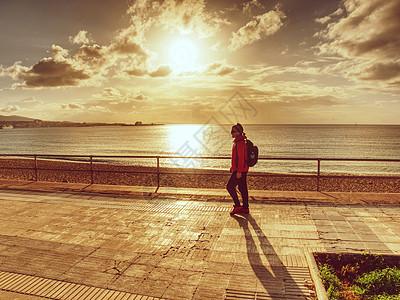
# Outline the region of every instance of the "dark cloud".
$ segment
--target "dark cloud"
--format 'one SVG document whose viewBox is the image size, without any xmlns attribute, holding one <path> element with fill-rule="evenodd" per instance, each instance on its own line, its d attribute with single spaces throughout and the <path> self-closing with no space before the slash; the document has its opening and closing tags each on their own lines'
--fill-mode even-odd
<svg viewBox="0 0 400 300">
<path fill-rule="evenodd" d="M 332 46 L 336 47 L 344 54 L 351 56 L 366 55 L 370 55 L 382 57 L 399 57 L 400 53 L 398 50 L 400 47 L 400 17 L 399 19 L 400 3 L 398 0 L 368 0 L 357 2 L 346 0 L 343 3 L 347 13 L 344 17 L 337 19 L 330 23 L 323 35 L 325 38 L 332 39 Z"/>
<path fill-rule="evenodd" d="M 149 98 L 145 96 L 146 95 L 140 94 L 134 97 L 136 98 L 133 99 L 141 100 L 145 100 Z"/>
<path fill-rule="evenodd" d="M 118 40 L 111 44 L 110 49 L 113 52 L 124 55 L 130 54 L 134 54 L 143 56 L 147 56 L 147 51 L 138 43 L 132 40 L 128 37 L 124 37 L 124 38 Z"/>
<path fill-rule="evenodd" d="M 135 76 L 139 76 L 137 77 L 143 76 L 147 74 L 148 74 L 147 71 L 142 70 L 138 69 L 132 69 L 130 70 L 126 70 L 125 72 L 130 75 Z"/>
<path fill-rule="evenodd" d="M 170 66 L 166 65 L 160 65 L 156 70 L 151 72 L 147 70 L 143 69 L 138 69 L 134 68 L 134 69 L 125 70 L 125 74 L 126 73 L 133 76 L 139 77 L 147 75 L 154 78 L 155 77 L 166 77 L 172 73 L 172 70 Z"/>
<path fill-rule="evenodd" d="M 319 45 L 322 55 L 331 54 L 338 54 L 352 61 L 346 64 L 340 63 L 346 66 L 345 74 L 348 78 L 356 80 L 368 80 L 381 81 L 391 85 L 395 82 L 399 80 L 400 42 L 400 20 L 399 16 L 400 8 L 400 1 L 396 0 L 367 0 L 363 1 L 343 0 L 342 4 L 344 14 L 329 15 L 326 29 L 318 33 L 316 36 L 323 38 L 324 42 Z"/>
<path fill-rule="evenodd" d="M 38 63 L 28 70 L 18 74 L 18 78 L 24 81 L 23 87 L 47 87 L 70 86 L 77 86 L 81 80 L 89 79 L 91 77 L 82 70 L 75 69 L 72 65 L 67 62 L 57 61 L 51 58 L 45 58 L 38 62 Z"/>
<path fill-rule="evenodd" d="M 370 67 L 363 70 L 362 72 L 354 74 L 356 76 L 364 80 L 385 80 L 400 79 L 400 61 L 396 61 L 398 62 L 379 63 L 375 64 Z"/>
<path fill-rule="evenodd" d="M 95 45 L 82 45 L 77 51 L 75 55 L 74 54 L 74 59 L 83 63 L 92 65 L 95 64 L 96 66 L 105 64 L 107 61 L 107 48 L 103 46 Z"/>
</svg>

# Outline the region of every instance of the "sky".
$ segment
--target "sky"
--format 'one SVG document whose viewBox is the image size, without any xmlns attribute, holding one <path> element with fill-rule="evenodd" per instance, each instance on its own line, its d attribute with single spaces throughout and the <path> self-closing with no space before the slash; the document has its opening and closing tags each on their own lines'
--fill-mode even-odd
<svg viewBox="0 0 400 300">
<path fill-rule="evenodd" d="M 343 0 L 219 1 L 167 0 L 163 1 L 91 0 L 0 0 L 0 115 L 17 115 L 52 121 L 147 123 L 196 123 L 293 124 L 400 124 L 400 0 Z"/>
</svg>

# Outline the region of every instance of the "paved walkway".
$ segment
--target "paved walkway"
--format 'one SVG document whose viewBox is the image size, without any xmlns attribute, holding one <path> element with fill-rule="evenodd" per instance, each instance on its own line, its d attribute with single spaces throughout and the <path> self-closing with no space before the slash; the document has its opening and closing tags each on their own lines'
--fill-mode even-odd
<svg viewBox="0 0 400 300">
<path fill-rule="evenodd" d="M 0 181 L 0 292 L 0 299 L 32 299 L 39 295 L 58 299 L 132 299 L 142 296 L 169 299 L 234 299 L 240 297 L 247 299 L 311 299 L 313 294 L 308 287 L 311 281 L 305 256 L 306 252 L 315 251 L 392 253 L 400 254 L 400 194 L 383 194 L 271 192 L 261 193 L 251 201 L 250 215 L 231 217 L 228 212 L 232 207 L 221 191 L 201 191 L 190 194 L 186 191 L 152 191 L 120 187 L 93 186 L 65 184 Z M 46 286 L 36 291 L 30 282 L 46 282 Z M 7 285 L 4 278 L 18 278 L 20 284 Z M 28 290 L 31 296 L 14 293 Z"/>
</svg>

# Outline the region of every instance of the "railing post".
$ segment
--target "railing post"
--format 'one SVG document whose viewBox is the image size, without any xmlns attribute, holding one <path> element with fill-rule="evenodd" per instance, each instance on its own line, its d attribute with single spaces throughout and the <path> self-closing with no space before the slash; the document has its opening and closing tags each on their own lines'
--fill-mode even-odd
<svg viewBox="0 0 400 300">
<path fill-rule="evenodd" d="M 38 175 L 37 160 L 37 155 L 34 155 L 35 169 L 35 181 L 38 181 Z"/>
<path fill-rule="evenodd" d="M 94 174 L 93 169 L 93 157 L 91 154 L 90 159 L 90 164 L 91 180 L 91 184 L 95 183 L 94 182 L 94 179 L 93 172 Z"/>
<path fill-rule="evenodd" d="M 320 191 L 320 159 L 318 159 L 318 163 L 317 174 L 317 191 Z"/>
<path fill-rule="evenodd" d="M 157 156 L 157 190 L 159 189 L 160 185 L 160 172 L 159 167 L 160 169 L 159 160 L 160 159 L 159 156 Z"/>
</svg>

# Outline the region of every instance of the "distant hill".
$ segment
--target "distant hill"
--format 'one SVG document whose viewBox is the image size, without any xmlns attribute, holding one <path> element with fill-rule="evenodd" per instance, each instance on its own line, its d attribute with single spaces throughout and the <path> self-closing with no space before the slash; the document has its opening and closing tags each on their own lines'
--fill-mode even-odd
<svg viewBox="0 0 400 300">
<path fill-rule="evenodd" d="M 32 121 L 37 120 L 39 119 L 35 119 L 27 117 L 19 116 L 15 115 L 7 116 L 0 115 L 0 121 L 14 121 L 18 122 L 23 121 Z"/>
<path fill-rule="evenodd" d="M 119 123 L 113 123 L 91 122 L 82 122 L 60 121 L 45 121 L 38 119 L 14 115 L 10 116 L 6 116 L 0 115 L 0 129 L 9 128 L 29 128 L 52 127 L 77 127 L 100 126 L 144 126 L 161 125 L 165 124 L 150 123 L 146 124 L 136 120 L 135 124 Z"/>
</svg>

